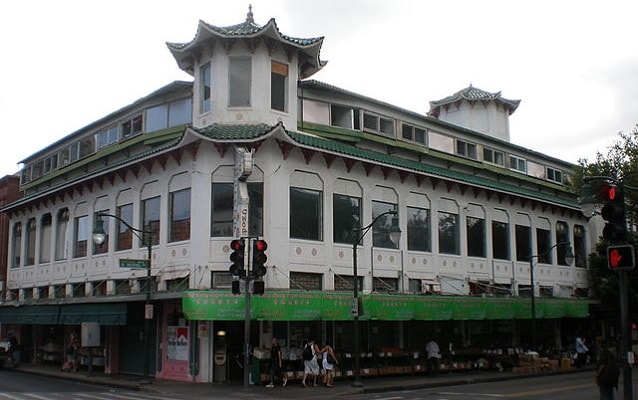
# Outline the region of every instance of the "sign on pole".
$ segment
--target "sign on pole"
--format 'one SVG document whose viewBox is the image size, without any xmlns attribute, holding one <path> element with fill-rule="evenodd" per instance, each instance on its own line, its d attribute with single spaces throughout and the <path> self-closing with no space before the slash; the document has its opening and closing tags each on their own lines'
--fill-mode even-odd
<svg viewBox="0 0 638 400">
<path fill-rule="evenodd" d="M 635 268 L 635 260 L 634 249 L 633 245 L 617 245 L 613 246 L 608 246 L 607 248 L 608 268 L 611 270 L 630 270 Z"/>
<path fill-rule="evenodd" d="M 120 268 L 129 268 L 146 269 L 148 266 L 148 260 L 142 259 L 121 259 L 120 258 L 119 263 Z"/>
</svg>

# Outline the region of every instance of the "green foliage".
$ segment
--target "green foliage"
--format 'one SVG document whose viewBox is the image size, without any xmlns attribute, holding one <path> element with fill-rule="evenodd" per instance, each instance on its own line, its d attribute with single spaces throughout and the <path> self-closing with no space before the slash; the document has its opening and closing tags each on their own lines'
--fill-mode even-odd
<svg viewBox="0 0 638 400">
<path fill-rule="evenodd" d="M 626 214 L 629 224 L 632 228 L 628 240 L 636 248 L 636 236 L 635 227 L 638 223 L 638 125 L 629 133 L 620 132 L 617 139 L 608 149 L 605 155 L 597 151 L 595 162 L 590 163 L 585 159 L 579 160 L 575 173 L 571 181 L 574 189 L 579 193 L 585 177 L 610 177 L 623 183 L 626 206 Z M 593 297 L 600 299 L 602 303 L 616 307 L 618 306 L 618 273 L 609 270 L 606 255 L 606 249 L 609 244 L 604 241 L 599 241 L 594 252 L 589 255 L 590 290 Z M 635 269 L 627 272 L 629 299 L 629 310 L 636 310 L 638 306 L 638 274 Z M 594 189 L 605 181 L 601 180 L 590 182 Z"/>
</svg>

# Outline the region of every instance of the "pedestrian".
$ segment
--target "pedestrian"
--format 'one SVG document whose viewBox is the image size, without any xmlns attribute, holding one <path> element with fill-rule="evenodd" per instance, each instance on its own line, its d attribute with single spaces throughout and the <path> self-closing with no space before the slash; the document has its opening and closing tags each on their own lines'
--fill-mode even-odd
<svg viewBox="0 0 638 400">
<path fill-rule="evenodd" d="M 614 400 L 614 389 L 617 389 L 620 371 L 614 356 L 607 348 L 603 348 L 600 354 L 600 357 L 597 366 L 595 379 L 596 383 L 599 387 L 600 400 Z"/>
<path fill-rule="evenodd" d="M 321 354 L 321 351 L 316 344 L 314 340 L 310 340 L 304 345 L 304 349 L 302 352 L 304 363 L 304 374 L 301 383 L 303 387 L 307 387 L 308 385 L 306 381 L 308 376 L 311 375 L 313 376 L 313 386 L 317 386 L 317 380 L 319 373 L 319 366 L 317 360 L 317 355 Z"/>
<path fill-rule="evenodd" d="M 427 355 L 426 364 L 426 369 L 428 374 L 433 376 L 438 374 L 439 367 L 441 355 L 440 352 L 440 348 L 437 342 L 432 338 L 426 345 L 426 351 Z"/>
<path fill-rule="evenodd" d="M 575 347 L 576 355 L 575 364 L 577 368 L 581 368 L 585 364 L 587 353 L 589 350 L 585 343 L 584 339 L 580 336 L 576 336 L 575 343 Z"/>
<path fill-rule="evenodd" d="M 80 347 L 80 339 L 77 332 L 74 328 L 70 333 L 68 338 L 67 353 L 67 360 L 69 363 L 68 370 L 72 372 L 77 372 L 79 368 L 78 358 L 79 354 L 78 354 Z"/>
<path fill-rule="evenodd" d="M 10 357 L 13 368 L 17 368 L 19 365 L 21 356 L 19 343 L 12 330 L 8 332 L 9 350 L 8 350 Z"/>
<path fill-rule="evenodd" d="M 275 377 L 282 381 L 282 387 L 285 387 L 287 383 L 287 379 L 283 373 L 283 358 L 281 348 L 277 338 L 273 336 L 271 344 L 270 357 L 269 363 L 270 383 L 265 386 L 269 388 L 274 387 Z"/>
<path fill-rule="evenodd" d="M 333 387 L 334 377 L 334 371 L 335 365 L 340 364 L 336 356 L 332 347 L 329 343 L 325 343 L 327 344 L 321 349 L 322 356 L 322 366 L 325 371 L 324 382 L 325 387 Z"/>
</svg>

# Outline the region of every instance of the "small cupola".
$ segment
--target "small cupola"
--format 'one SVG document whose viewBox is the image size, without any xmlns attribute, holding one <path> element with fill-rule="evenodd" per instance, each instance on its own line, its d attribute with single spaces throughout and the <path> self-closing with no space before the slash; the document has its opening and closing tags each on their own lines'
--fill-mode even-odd
<svg viewBox="0 0 638 400">
<path fill-rule="evenodd" d="M 502 97 L 501 92 L 491 93 L 471 86 L 457 92 L 452 95 L 440 100 L 430 102 L 429 116 L 469 129 L 483 133 L 510 142 L 509 117 L 518 107 L 520 100 L 510 100 Z"/>
<path fill-rule="evenodd" d="M 296 99 L 297 81 L 311 76 L 322 68 L 327 63 L 319 59 L 323 37 L 309 38 L 297 38 L 285 35 L 280 32 L 273 18 L 262 26 L 255 23 L 251 5 L 244 22 L 224 27 L 214 26 L 200 20 L 195 38 L 187 43 L 166 43 L 180 68 L 194 77 L 193 110 L 193 123 L 195 127 L 203 127 L 213 124 L 255 124 L 262 123 L 273 125 L 280 122 L 290 129 L 296 129 L 297 117 L 297 104 Z"/>
</svg>

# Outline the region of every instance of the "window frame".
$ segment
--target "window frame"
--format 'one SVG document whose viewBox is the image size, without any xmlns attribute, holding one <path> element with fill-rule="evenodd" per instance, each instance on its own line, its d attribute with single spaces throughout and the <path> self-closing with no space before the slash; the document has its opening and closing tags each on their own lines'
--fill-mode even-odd
<svg viewBox="0 0 638 400">
<path fill-rule="evenodd" d="M 324 214 L 323 205 L 323 198 L 324 192 L 321 190 L 291 186 L 289 190 L 290 204 L 290 220 L 289 235 L 290 239 L 317 241 L 324 241 L 323 228 L 323 218 Z M 311 196 L 315 200 L 312 205 L 314 209 L 314 216 L 310 211 L 311 207 L 303 206 L 297 202 Z M 301 224 L 292 223 L 297 220 L 302 220 Z M 303 225 L 304 229 L 300 229 Z M 298 194 L 295 197 L 294 193 Z"/>
<path fill-rule="evenodd" d="M 208 62 L 200 66 L 199 73 L 199 80 L 200 84 L 199 89 L 199 114 L 204 114 L 210 112 L 212 109 L 212 69 L 211 64 L 212 63 Z"/>
<path fill-rule="evenodd" d="M 289 65 L 271 59 L 271 99 L 270 106 L 272 110 L 286 113 L 288 109 L 288 99 Z M 281 103 L 281 108 L 277 108 L 275 105 L 279 106 Z"/>
<path fill-rule="evenodd" d="M 252 57 L 230 57 L 228 71 L 229 75 L 228 82 L 228 108 L 250 108 L 252 103 Z M 232 65 L 240 62 L 248 64 L 242 65 Z M 247 83 L 244 76 L 242 80 L 242 72 L 247 76 Z M 247 67 L 248 71 L 243 71 L 241 67 Z"/>
</svg>

